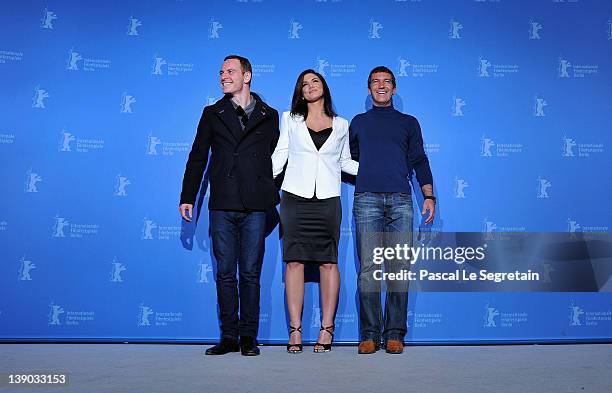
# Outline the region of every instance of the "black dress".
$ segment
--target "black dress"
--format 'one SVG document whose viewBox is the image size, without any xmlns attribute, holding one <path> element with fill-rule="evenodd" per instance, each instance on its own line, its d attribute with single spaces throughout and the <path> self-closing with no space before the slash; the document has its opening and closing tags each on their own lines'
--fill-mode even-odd
<svg viewBox="0 0 612 393">
<path fill-rule="evenodd" d="M 281 201 L 280 219 L 283 236 L 283 261 L 288 262 L 321 263 L 338 263 L 338 246 L 342 214 L 339 196 L 324 199 L 312 198 L 304 198 L 283 190 Z M 316 132 L 308 129 L 317 150 L 321 148 L 332 132 L 332 127 Z"/>
</svg>

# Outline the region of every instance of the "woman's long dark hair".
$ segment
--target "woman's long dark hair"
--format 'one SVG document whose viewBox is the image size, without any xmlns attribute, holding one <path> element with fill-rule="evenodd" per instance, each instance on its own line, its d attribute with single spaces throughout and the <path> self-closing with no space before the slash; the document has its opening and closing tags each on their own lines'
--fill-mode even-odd
<svg viewBox="0 0 612 393">
<path fill-rule="evenodd" d="M 326 115 L 333 118 L 336 114 L 334 111 L 330 91 L 326 82 L 322 75 L 312 69 L 307 69 L 300 73 L 297 79 L 294 90 L 290 112 L 292 116 L 299 115 L 303 116 L 305 121 L 308 115 L 308 109 L 307 102 L 303 97 L 302 92 L 304 76 L 307 74 L 314 74 L 319 78 L 322 83 L 323 88 L 324 110 Z"/>
</svg>

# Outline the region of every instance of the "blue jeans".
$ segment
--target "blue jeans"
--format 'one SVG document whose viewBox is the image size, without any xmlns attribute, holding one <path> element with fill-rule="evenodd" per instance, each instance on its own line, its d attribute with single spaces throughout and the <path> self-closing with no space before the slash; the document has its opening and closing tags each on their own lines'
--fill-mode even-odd
<svg viewBox="0 0 612 393">
<path fill-rule="evenodd" d="M 378 344 L 381 340 L 381 331 L 384 342 L 390 339 L 403 341 L 407 330 L 408 281 L 383 281 L 386 285 L 386 295 L 384 315 L 384 326 L 381 304 L 381 281 L 375 279 L 375 271 L 384 267 L 384 272 L 394 273 L 410 269 L 410 262 L 406 259 L 385 260 L 383 264 L 374 264 L 374 249 L 378 247 L 394 247 L 398 244 L 412 246 L 413 208 L 411 195 L 406 193 L 385 193 L 359 192 L 354 195 L 353 211 L 360 269 L 358 281 L 360 306 L 360 332 L 361 340 L 372 340 Z"/>
<path fill-rule="evenodd" d="M 213 253 L 217 262 L 216 283 L 221 335 L 224 338 L 237 339 L 241 336 L 257 337 L 259 322 L 260 298 L 260 278 L 263 259 L 265 239 L 265 212 L 250 212 L 210 210 L 209 214 Z M 239 286 L 236 278 L 237 268 L 239 268 Z M 240 317 L 237 315 L 240 305 Z"/>
</svg>

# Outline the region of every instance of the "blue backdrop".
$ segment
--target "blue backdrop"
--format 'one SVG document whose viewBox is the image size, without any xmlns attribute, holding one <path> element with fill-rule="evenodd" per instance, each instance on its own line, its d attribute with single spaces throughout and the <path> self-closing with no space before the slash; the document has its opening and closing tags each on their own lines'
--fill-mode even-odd
<svg viewBox="0 0 612 393">
<path fill-rule="evenodd" d="M 218 338 L 214 268 L 209 242 L 206 196 L 197 226 L 181 222 L 177 209 L 183 170 L 202 109 L 220 98 L 218 72 L 224 56 L 233 52 L 248 57 L 254 66 L 252 89 L 280 112 L 288 110 L 295 78 L 305 67 L 319 70 L 329 83 L 338 113 L 349 120 L 369 107 L 366 84 L 369 69 L 384 63 L 396 72 L 398 86 L 395 107 L 420 119 L 439 204 L 433 231 L 534 232 L 609 232 L 612 216 L 607 206 L 612 190 L 610 147 L 612 64 L 612 2 L 601 0 L 500 0 L 294 1 L 250 0 L 205 2 L 192 0 L 93 2 L 31 0 L 1 5 L 0 20 L 0 207 L 0 339 L 163 341 L 212 341 Z M 411 290 L 408 341 L 435 342 L 590 340 L 612 339 L 612 282 L 605 280 L 592 292 L 444 292 Z M 340 249 L 341 294 L 336 324 L 338 341 L 357 341 L 356 265 L 352 230 L 352 186 L 342 185 L 343 222 Z M 267 239 L 262 281 L 261 342 L 283 342 L 287 336 L 280 246 L 277 227 Z M 318 284 L 308 282 L 304 311 L 305 340 L 315 340 L 319 325 Z"/>
</svg>

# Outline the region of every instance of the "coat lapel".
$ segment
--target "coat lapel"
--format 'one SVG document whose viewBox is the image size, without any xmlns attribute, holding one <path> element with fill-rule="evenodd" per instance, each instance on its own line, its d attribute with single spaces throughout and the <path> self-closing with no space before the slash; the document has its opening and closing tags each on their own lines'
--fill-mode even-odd
<svg viewBox="0 0 612 393">
<path fill-rule="evenodd" d="M 229 99 L 225 99 L 224 105 L 220 105 L 216 112 L 219 117 L 231 134 L 237 141 L 241 138 L 242 130 L 238 117 L 235 112 L 233 107 L 229 101 Z"/>
<path fill-rule="evenodd" d="M 260 99 L 257 99 L 256 105 L 251 114 L 248 121 L 247 126 L 242 133 L 240 140 L 244 139 L 252 130 L 268 116 L 268 112 L 266 106 L 261 104 Z"/>
</svg>

